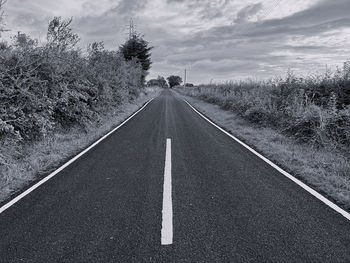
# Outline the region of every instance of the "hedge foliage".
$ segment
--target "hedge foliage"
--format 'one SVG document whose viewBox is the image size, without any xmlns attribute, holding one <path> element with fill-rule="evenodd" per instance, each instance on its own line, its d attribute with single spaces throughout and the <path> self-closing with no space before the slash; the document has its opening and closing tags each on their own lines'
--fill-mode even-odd
<svg viewBox="0 0 350 263">
<path fill-rule="evenodd" d="M 251 80 L 236 82 L 230 82 L 218 85 L 203 85 L 192 88 L 186 88 L 185 91 L 188 95 L 194 96 L 211 103 L 220 105 L 224 109 L 233 111 L 242 117 L 253 123 L 264 126 L 274 127 L 292 136 L 301 142 L 306 142 L 318 147 L 326 146 L 348 150 L 350 146 L 350 63 L 347 61 L 342 69 L 332 72 L 328 71 L 323 75 L 317 75 L 304 78 L 300 78 L 289 72 L 286 78 L 271 79 L 267 81 L 257 81 Z"/>
<path fill-rule="evenodd" d="M 0 48 L 0 143 L 15 143 L 21 141 L 30 141 L 39 139 L 60 128 L 66 129 L 73 126 L 85 127 L 92 121 L 117 108 L 125 102 L 132 100 L 137 96 L 143 88 L 142 79 L 144 75 L 141 65 L 136 58 L 126 61 L 121 53 L 117 51 L 109 51 L 104 49 L 103 43 L 95 43 L 90 45 L 87 52 L 83 52 L 75 47 L 79 40 L 78 36 L 72 32 L 70 25 L 71 20 L 64 20 L 55 17 L 49 24 L 48 31 L 47 43 L 42 46 L 25 34 L 21 33 L 14 37 L 11 44 L 1 43 Z"/>
</svg>

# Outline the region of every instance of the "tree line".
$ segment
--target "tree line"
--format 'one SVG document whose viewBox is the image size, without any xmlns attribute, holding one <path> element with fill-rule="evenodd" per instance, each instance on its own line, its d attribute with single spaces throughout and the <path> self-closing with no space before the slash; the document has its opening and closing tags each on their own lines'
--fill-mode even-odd
<svg viewBox="0 0 350 263">
<path fill-rule="evenodd" d="M 157 79 L 150 79 L 147 83 L 148 86 L 158 86 L 164 88 L 168 88 L 168 87 L 172 88 L 178 86 L 180 86 L 183 82 L 182 78 L 180 76 L 174 75 L 170 75 L 172 76 L 167 77 L 166 81 L 165 78 L 161 76 L 158 76 Z M 193 87 L 194 85 L 190 83 L 185 83 L 186 87 Z"/>
</svg>

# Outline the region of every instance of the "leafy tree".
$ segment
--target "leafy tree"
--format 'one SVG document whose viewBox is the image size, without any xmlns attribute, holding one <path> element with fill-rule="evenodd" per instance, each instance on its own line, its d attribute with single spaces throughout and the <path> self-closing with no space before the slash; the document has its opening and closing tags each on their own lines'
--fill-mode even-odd
<svg viewBox="0 0 350 263">
<path fill-rule="evenodd" d="M 182 82 L 182 78 L 180 76 L 176 76 L 172 75 L 167 78 L 170 88 L 174 87 L 175 86 L 180 85 Z"/>
<path fill-rule="evenodd" d="M 80 40 L 77 34 L 73 33 L 71 26 L 72 20 L 72 18 L 63 21 L 61 17 L 54 17 L 54 19 L 49 23 L 47 37 L 49 47 L 54 48 L 61 52 L 67 50 L 74 48 L 79 41 Z"/>
<path fill-rule="evenodd" d="M 150 52 L 153 48 L 154 47 L 150 47 L 148 42 L 147 41 L 143 39 L 143 37 L 138 34 L 134 33 L 126 42 L 126 43 L 121 46 L 120 47 L 120 51 L 123 55 L 125 59 L 125 60 L 129 61 L 135 59 L 133 58 L 137 58 L 141 65 L 143 71 L 142 80 L 143 84 L 144 82 L 152 63 L 151 60 L 151 52 Z"/>
<path fill-rule="evenodd" d="M 164 77 L 160 76 L 158 76 L 157 81 L 158 81 L 158 85 L 163 88 L 167 88 L 168 87 L 167 82 Z"/>
</svg>

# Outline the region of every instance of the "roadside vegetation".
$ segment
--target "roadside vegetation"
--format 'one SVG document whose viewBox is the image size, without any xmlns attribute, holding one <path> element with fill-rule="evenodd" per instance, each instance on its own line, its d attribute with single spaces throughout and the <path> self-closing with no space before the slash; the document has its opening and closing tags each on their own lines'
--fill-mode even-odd
<svg viewBox="0 0 350 263">
<path fill-rule="evenodd" d="M 282 166 L 296 176 L 302 179 L 342 205 L 349 209 L 350 205 L 350 77 L 350 62 L 345 62 L 344 67 L 333 72 L 329 71 L 322 75 L 316 75 L 300 78 L 289 72 L 285 78 L 276 78 L 265 81 L 250 80 L 184 88 L 180 86 L 175 89 L 183 94 L 218 106 L 213 107 L 195 100 L 191 100 L 198 108 L 219 124 Z"/>
<path fill-rule="evenodd" d="M 328 72 L 324 75 L 310 76 L 306 78 L 300 78 L 289 72 L 286 78 L 271 79 L 266 81 L 257 81 L 251 80 L 214 85 L 201 85 L 197 87 L 188 87 L 184 90 L 187 95 L 193 96 L 210 103 L 219 105 L 223 109 L 232 111 L 252 123 L 262 126 L 273 127 L 290 136 L 299 142 L 307 143 L 315 147 L 327 147 L 348 150 L 350 146 L 350 63 L 345 63 L 344 68 L 333 72 Z"/>
<path fill-rule="evenodd" d="M 149 92 L 153 94 L 155 90 L 150 89 L 146 90 L 144 86 L 145 78 L 151 65 L 150 52 L 152 47 L 135 31 L 123 45 L 115 50 L 106 50 L 102 42 L 92 43 L 85 52 L 78 48 L 79 36 L 73 32 L 71 25 L 72 19 L 65 20 L 59 17 L 55 17 L 49 22 L 46 43 L 41 45 L 37 41 L 26 34 L 20 32 L 12 38 L 12 42 L 8 43 L 1 40 L 0 48 L 0 200 L 8 195 L 12 191 L 22 186 L 33 178 L 35 174 L 48 170 L 69 156 L 85 147 L 95 139 L 120 122 L 135 110 L 148 98 L 144 95 Z"/>
</svg>

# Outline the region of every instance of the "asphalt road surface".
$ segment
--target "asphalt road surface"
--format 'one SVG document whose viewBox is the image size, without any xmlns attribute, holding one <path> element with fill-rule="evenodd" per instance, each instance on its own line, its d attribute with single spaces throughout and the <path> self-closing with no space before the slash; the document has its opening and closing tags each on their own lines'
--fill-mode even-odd
<svg viewBox="0 0 350 263">
<path fill-rule="evenodd" d="M 169 91 L 165 91 L 143 110 L 121 128 L 78 160 L 0 215 L 0 262 L 350 262 L 350 222 L 274 169 L 203 119 L 184 102 Z M 171 178 L 171 182 L 172 228 L 172 240 L 170 245 L 161 245 L 164 178 L 167 139 L 171 139 Z"/>
</svg>

